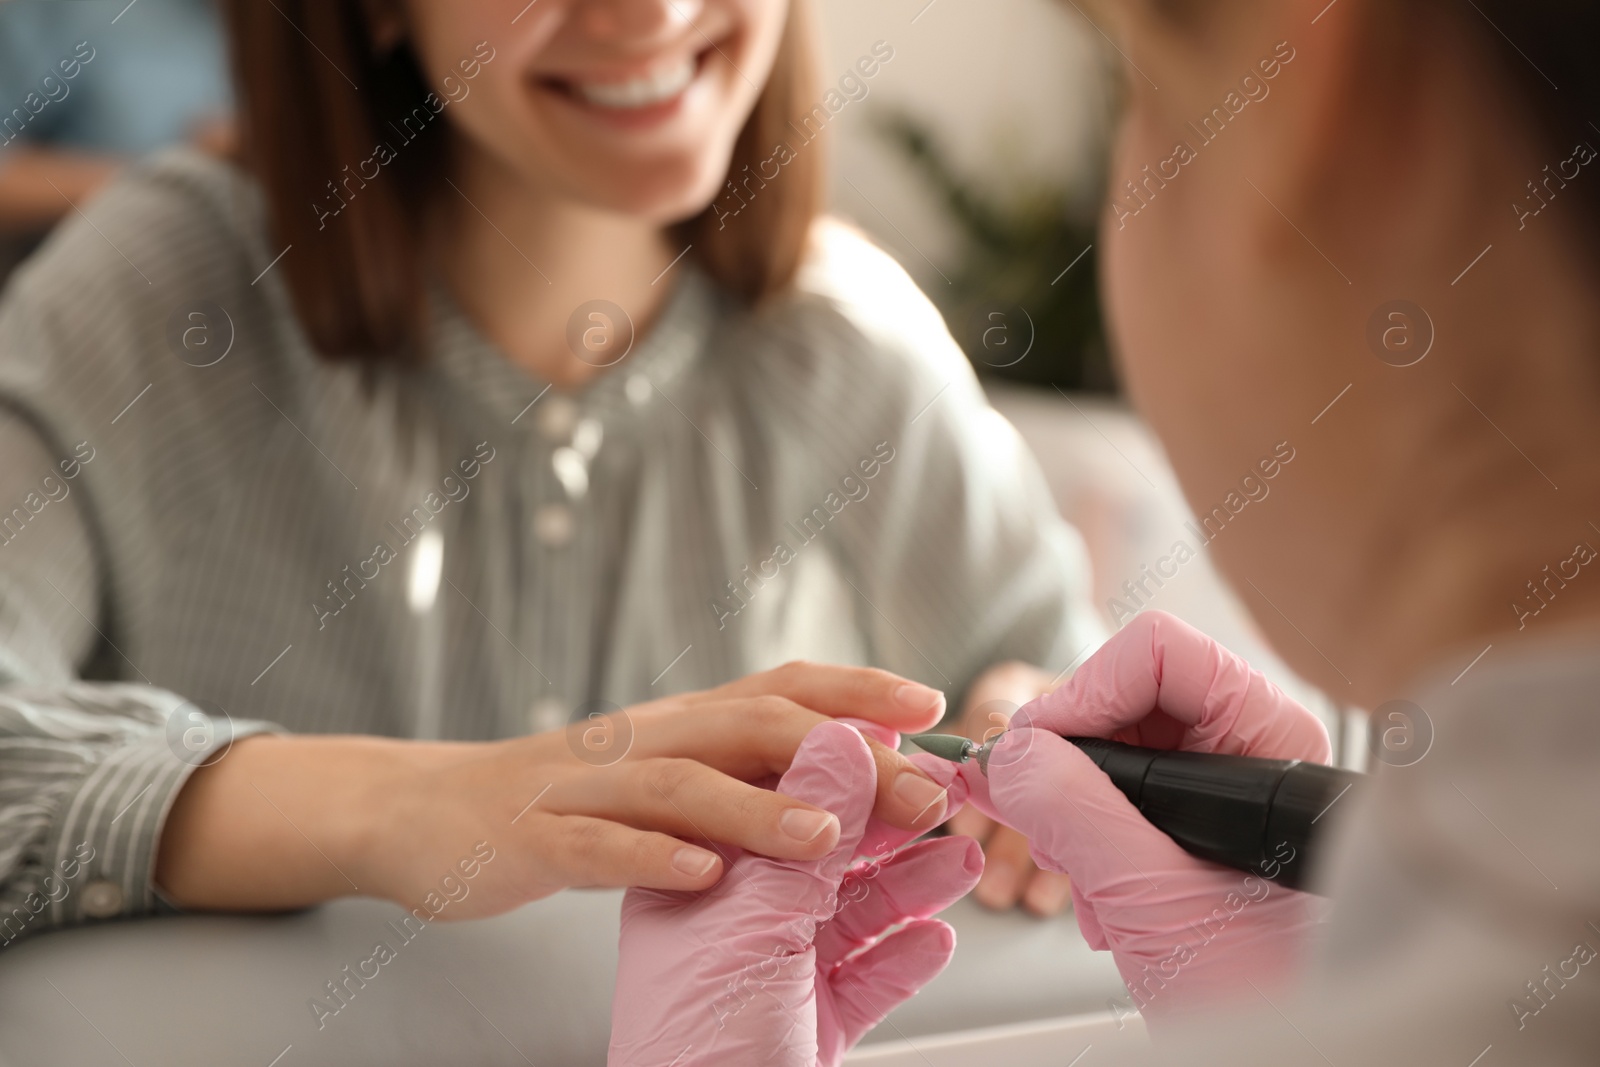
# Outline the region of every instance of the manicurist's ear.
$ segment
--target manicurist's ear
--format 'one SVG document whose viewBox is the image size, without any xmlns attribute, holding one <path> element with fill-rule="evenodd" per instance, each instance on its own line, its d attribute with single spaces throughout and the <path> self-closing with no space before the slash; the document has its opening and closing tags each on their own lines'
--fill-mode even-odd
<svg viewBox="0 0 1600 1067">
<path fill-rule="evenodd" d="M 1257 60 L 1259 74 L 1275 69 L 1270 98 L 1263 102 L 1252 122 L 1237 127 L 1245 146 L 1241 167 L 1283 212 L 1296 219 L 1307 219 L 1329 207 L 1352 155 L 1374 137 L 1380 93 L 1377 82 L 1386 77 L 1370 66 L 1383 46 L 1374 43 L 1380 30 L 1376 20 L 1389 18 L 1373 0 L 1254 0 L 1237 6 L 1252 8 L 1259 47 L 1271 51 L 1271 60 Z"/>
</svg>

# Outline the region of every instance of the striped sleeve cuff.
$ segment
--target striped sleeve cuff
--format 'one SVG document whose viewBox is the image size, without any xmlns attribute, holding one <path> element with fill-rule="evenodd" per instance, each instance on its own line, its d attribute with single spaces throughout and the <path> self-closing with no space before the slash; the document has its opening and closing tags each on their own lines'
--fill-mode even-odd
<svg viewBox="0 0 1600 1067">
<path fill-rule="evenodd" d="M 64 796 L 40 855 L 41 881 L 52 926 L 172 910 L 153 888 L 155 858 L 161 832 L 176 796 L 195 770 L 225 759 L 232 744 L 243 737 L 279 729 L 265 722 L 235 722 L 210 716 L 184 703 L 164 731 L 158 729 L 109 749 L 87 772 L 73 791 Z"/>
</svg>

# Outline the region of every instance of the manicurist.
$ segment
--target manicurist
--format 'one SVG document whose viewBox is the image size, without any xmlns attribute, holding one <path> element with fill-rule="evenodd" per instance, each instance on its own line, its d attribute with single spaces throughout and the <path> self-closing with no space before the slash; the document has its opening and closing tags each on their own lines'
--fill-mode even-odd
<svg viewBox="0 0 1600 1067">
<path fill-rule="evenodd" d="M 1156 1042 L 1136 1058 L 1064 1039 L 1051 1061 L 1230 1065 L 1569 1066 L 1596 1062 L 1600 1011 L 1600 852 L 1593 830 L 1600 803 L 1600 578 L 1591 567 L 1600 539 L 1600 183 L 1579 169 L 1598 143 L 1600 7 L 1550 0 L 1129 0 L 1093 5 L 1125 61 L 1126 100 L 1109 166 L 1113 186 L 1194 136 L 1189 123 L 1220 104 L 1237 117 L 1133 219 L 1108 206 L 1101 223 L 1106 308 L 1134 401 L 1164 442 L 1190 504 L 1202 515 L 1277 441 L 1293 438 L 1297 455 L 1265 498 L 1232 519 L 1207 549 L 1287 662 L 1331 695 L 1372 712 L 1371 782 L 1323 809 L 1326 858 L 1306 873 L 1323 900 L 1287 887 L 1275 862 L 1245 873 L 1198 860 L 1154 827 L 1069 736 L 1105 737 L 1158 748 L 1325 762 L 1333 755 L 1323 725 L 1239 658 L 1168 614 L 1140 611 L 1053 692 L 1023 707 L 986 761 L 961 766 L 974 806 L 1025 834 L 1041 865 L 1071 877 L 1076 920 L 1090 946 L 1112 953 L 1127 990 L 1104 1004 L 1122 1029 L 1140 1014 Z M 765 1018 L 739 1020 L 740 1034 L 769 1034 L 770 1062 L 837 1064 L 838 1012 L 794 1038 L 792 1021 L 818 994 L 797 984 L 755 1002 Z M 903 997 L 930 974 L 925 951 L 890 939 L 875 961 Z M 1287 46 L 1297 53 L 1266 97 L 1243 108 L 1239 89 Z M 710 1020 L 672 1032 L 700 1050 L 718 1037 Z M 619 981 L 619 1015 L 645 1002 Z M 837 952 L 833 934 L 816 937 L 816 960 Z M 963 884 L 952 851 L 945 884 Z"/>
</svg>

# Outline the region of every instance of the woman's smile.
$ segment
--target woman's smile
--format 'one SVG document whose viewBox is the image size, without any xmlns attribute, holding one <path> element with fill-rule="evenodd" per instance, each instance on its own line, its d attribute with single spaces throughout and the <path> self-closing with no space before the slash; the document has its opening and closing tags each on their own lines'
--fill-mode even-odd
<svg viewBox="0 0 1600 1067">
<path fill-rule="evenodd" d="M 420 3 L 409 6 L 408 37 L 425 78 L 438 83 L 480 39 L 496 39 L 504 60 L 486 68 L 473 93 L 458 107 L 450 167 L 453 179 L 501 226 L 527 202 L 513 193 L 508 203 L 486 202 L 485 173 L 504 169 L 523 187 L 541 189 L 543 204 L 554 210 L 598 211 L 662 224 L 683 221 L 702 213 L 725 182 L 739 135 L 762 99 L 773 120 L 796 105 L 778 96 L 811 94 L 788 75 L 773 93 L 763 88 L 782 46 L 792 52 L 803 37 L 790 27 L 788 3 L 765 0 L 652 0 L 648 3 L 589 4 L 542 2 L 529 7 L 507 34 L 499 0 L 475 0 L 446 7 Z M 528 224 L 542 233 L 549 219 Z"/>
<path fill-rule="evenodd" d="M 715 88 L 707 84 L 706 60 L 711 48 L 695 53 L 685 52 L 644 65 L 536 77 L 531 81 L 535 99 L 541 103 L 549 101 L 557 111 L 580 116 L 583 121 L 600 122 L 617 129 L 638 130 L 654 129 L 694 109 L 699 97 L 708 96 Z"/>
</svg>

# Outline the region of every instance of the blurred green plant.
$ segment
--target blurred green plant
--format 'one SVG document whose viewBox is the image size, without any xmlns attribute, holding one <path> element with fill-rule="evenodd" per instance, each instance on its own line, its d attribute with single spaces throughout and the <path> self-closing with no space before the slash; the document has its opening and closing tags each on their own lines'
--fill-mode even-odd
<svg viewBox="0 0 1600 1067">
<path fill-rule="evenodd" d="M 945 271 L 952 284 L 932 287 L 930 294 L 980 376 L 1058 387 L 1064 390 L 1115 393 L 1119 387 L 1107 348 L 1098 301 L 1095 213 L 1074 209 L 1070 190 L 1038 182 L 1002 200 L 959 175 L 927 126 L 906 112 L 882 114 L 875 122 L 877 133 L 901 154 L 930 187 L 960 233 L 964 250 L 958 265 Z"/>
</svg>

